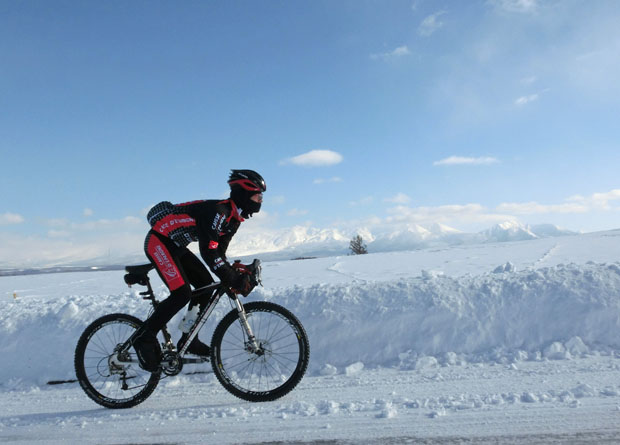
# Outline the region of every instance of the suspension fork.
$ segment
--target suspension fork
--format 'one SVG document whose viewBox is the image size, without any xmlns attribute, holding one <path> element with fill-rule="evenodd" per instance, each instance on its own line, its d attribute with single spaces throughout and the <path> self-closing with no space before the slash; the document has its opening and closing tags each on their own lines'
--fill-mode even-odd
<svg viewBox="0 0 620 445">
<path fill-rule="evenodd" d="M 261 355 L 261 348 L 256 339 L 247 318 L 247 316 L 243 306 L 241 302 L 237 296 L 231 293 L 229 296 L 234 302 L 238 313 L 240 322 L 242 327 L 247 335 L 248 341 L 246 346 L 249 352 L 256 353 Z"/>
</svg>

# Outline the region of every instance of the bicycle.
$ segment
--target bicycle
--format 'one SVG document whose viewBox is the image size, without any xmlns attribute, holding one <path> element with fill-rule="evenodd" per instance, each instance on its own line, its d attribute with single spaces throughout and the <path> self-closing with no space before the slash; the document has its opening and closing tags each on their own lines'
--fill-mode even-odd
<svg viewBox="0 0 620 445">
<path fill-rule="evenodd" d="M 161 364 L 156 372 L 145 371 L 140 367 L 132 341 L 143 321 L 132 315 L 117 313 L 102 316 L 90 324 L 82 334 L 76 346 L 74 362 L 77 379 L 87 396 L 100 405 L 114 409 L 132 407 L 144 401 L 152 394 L 162 377 L 178 375 L 185 364 L 211 362 L 213 371 L 219 382 L 232 394 L 246 401 L 255 402 L 273 401 L 289 393 L 301 380 L 307 369 L 309 358 L 309 342 L 303 326 L 293 314 L 282 306 L 267 301 L 254 301 L 243 305 L 236 294 L 219 281 L 192 291 L 192 298 L 208 297 L 209 301 L 201 310 L 184 343 L 177 349 L 166 327 L 161 331 L 165 342 L 160 344 Z M 210 357 L 185 357 L 186 349 L 204 325 L 223 295 L 227 295 L 236 307 L 219 321 L 212 336 Z M 126 267 L 125 282 L 130 286 L 136 284 L 148 287 L 146 291 L 140 293 L 144 300 L 149 300 L 155 309 L 159 303 L 155 296 L 147 273 L 155 267 L 151 264 Z M 261 284 L 261 267 L 259 259 L 247 267 L 255 286 Z"/>
</svg>

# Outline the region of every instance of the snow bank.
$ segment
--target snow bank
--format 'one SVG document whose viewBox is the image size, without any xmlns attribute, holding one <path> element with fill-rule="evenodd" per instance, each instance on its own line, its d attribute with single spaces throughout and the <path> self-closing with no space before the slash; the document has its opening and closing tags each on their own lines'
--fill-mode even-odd
<svg viewBox="0 0 620 445">
<path fill-rule="evenodd" d="M 443 366 L 475 361 L 562 359 L 620 347 L 620 265 L 591 263 L 515 271 L 515 267 L 506 267 L 477 276 L 452 277 L 428 272 L 381 282 L 364 282 L 356 279 L 346 283 L 330 283 L 296 286 L 259 288 L 250 298 L 274 301 L 292 310 L 306 327 L 311 343 L 311 372 L 315 374 L 353 374 L 366 367 L 395 367 L 410 369 Z M 42 385 L 49 381 L 74 378 L 73 351 L 79 335 L 92 320 L 107 313 L 124 312 L 144 318 L 149 307 L 133 291 L 107 295 L 79 295 L 52 298 L 39 296 L 4 300 L 0 305 L 0 351 L 3 363 L 0 373 L 0 388 L 8 389 Z M 221 303 L 217 312 L 221 315 L 229 310 L 227 303 Z M 200 336 L 206 340 L 212 333 L 208 331 Z M 178 315 L 171 324 L 176 327 Z"/>
<path fill-rule="evenodd" d="M 420 366 L 420 357 L 434 356 L 443 364 L 454 364 L 464 360 L 482 361 L 504 359 L 568 358 L 572 355 L 582 355 L 591 351 L 620 347 L 620 267 L 616 264 L 590 264 L 583 265 L 561 265 L 549 268 L 453 278 L 439 274 L 425 274 L 388 283 L 359 283 L 347 285 L 320 285 L 261 291 L 265 298 L 282 303 L 299 315 L 311 339 L 313 366 L 323 369 L 327 363 L 340 369 L 358 361 L 370 366 L 399 366 L 409 368 Z"/>
<path fill-rule="evenodd" d="M 52 380 L 61 380 L 75 378 L 73 370 L 73 356 L 76 343 L 81 333 L 91 321 L 107 313 L 122 312 L 144 317 L 146 305 L 138 299 L 127 293 L 123 295 L 98 295 L 72 296 L 52 299 L 41 297 L 17 298 L 0 306 L 0 353 L 4 359 L 0 374 L 0 387 L 18 388 L 44 384 Z"/>
</svg>

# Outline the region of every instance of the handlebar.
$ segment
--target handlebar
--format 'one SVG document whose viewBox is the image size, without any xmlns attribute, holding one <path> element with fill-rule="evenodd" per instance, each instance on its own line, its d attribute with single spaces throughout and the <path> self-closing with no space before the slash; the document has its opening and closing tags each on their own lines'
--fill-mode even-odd
<svg viewBox="0 0 620 445">
<path fill-rule="evenodd" d="M 258 259 L 254 259 L 252 263 L 248 266 L 248 270 L 250 270 L 253 281 L 253 286 L 260 285 L 262 286 L 261 276 L 262 272 L 261 261 Z"/>
<path fill-rule="evenodd" d="M 234 260 L 233 268 L 239 272 L 239 273 L 244 274 L 248 277 L 251 288 L 247 293 L 242 293 L 242 295 L 246 296 L 258 285 L 262 285 L 261 276 L 262 269 L 260 260 L 254 259 L 252 263 L 247 265 L 242 264 L 240 260 Z M 238 291 L 231 288 L 229 289 L 225 289 L 225 293 L 227 293 L 230 297 L 234 299 L 235 295 Z"/>
</svg>

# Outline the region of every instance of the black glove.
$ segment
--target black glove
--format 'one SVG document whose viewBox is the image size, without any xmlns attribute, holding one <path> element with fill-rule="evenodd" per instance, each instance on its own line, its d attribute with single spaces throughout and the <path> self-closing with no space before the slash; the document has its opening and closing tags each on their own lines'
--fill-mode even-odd
<svg viewBox="0 0 620 445">
<path fill-rule="evenodd" d="M 252 282 L 251 275 L 247 273 L 242 272 L 238 272 L 231 286 L 232 291 L 236 294 L 240 294 L 245 297 L 253 290 L 254 286 Z"/>
</svg>

